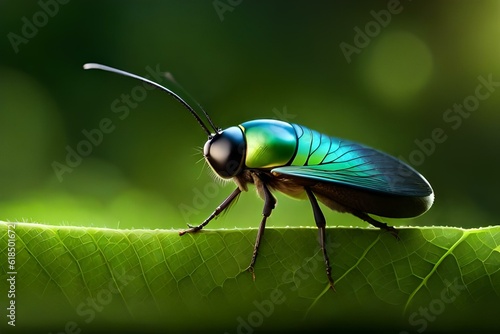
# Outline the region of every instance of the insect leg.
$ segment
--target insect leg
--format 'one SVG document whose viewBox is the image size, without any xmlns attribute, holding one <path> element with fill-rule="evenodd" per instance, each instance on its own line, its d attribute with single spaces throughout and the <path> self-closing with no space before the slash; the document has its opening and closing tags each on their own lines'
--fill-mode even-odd
<svg viewBox="0 0 500 334">
<path fill-rule="evenodd" d="M 255 265 L 261 240 L 264 234 L 265 227 L 267 219 L 271 214 L 272 210 L 275 208 L 276 200 L 266 185 L 263 182 L 261 185 L 263 191 L 264 197 L 264 201 L 265 201 L 263 210 L 262 214 L 263 216 L 262 220 L 260 224 L 255 243 L 252 258 L 249 266 L 247 269 L 252 275 L 255 281 L 254 265 Z"/>
<path fill-rule="evenodd" d="M 189 224 L 188 225 L 189 229 L 180 231 L 179 234 L 181 236 L 187 233 L 192 233 L 196 232 L 200 230 L 205 226 L 214 218 L 224 211 L 231 203 L 232 201 L 236 199 L 241 192 L 240 188 L 236 188 L 214 211 L 208 218 L 199 225 L 197 226 L 193 226 Z"/>
<path fill-rule="evenodd" d="M 326 220 L 319 206 L 316 198 L 310 189 L 305 186 L 305 190 L 308 196 L 312 206 L 315 221 L 318 228 L 319 234 L 320 243 L 323 254 L 324 259 L 326 268 L 326 272 L 329 282 L 331 289 L 335 290 L 334 286 L 334 282 L 331 273 L 331 268 L 329 258 L 327 253 L 326 244 L 326 233 L 325 228 L 326 224 Z"/>
<path fill-rule="evenodd" d="M 390 233 L 399 240 L 398 232 L 395 228 L 384 223 L 378 221 L 374 219 L 367 214 L 362 212 L 357 211 L 353 211 L 352 214 L 361 219 L 373 225 L 374 226 L 389 232 Z"/>
</svg>

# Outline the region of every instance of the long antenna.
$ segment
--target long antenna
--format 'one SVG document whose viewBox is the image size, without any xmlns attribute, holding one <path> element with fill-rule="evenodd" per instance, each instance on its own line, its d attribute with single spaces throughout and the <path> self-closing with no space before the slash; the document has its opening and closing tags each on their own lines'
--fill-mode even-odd
<svg viewBox="0 0 500 334">
<path fill-rule="evenodd" d="M 155 87 L 168 93 L 183 105 L 193 116 L 202 128 L 207 134 L 211 139 L 212 135 L 211 132 L 208 128 L 203 122 L 199 116 L 192 107 L 173 91 L 155 82 L 150 80 L 131 73 L 107 66 L 95 63 L 87 63 L 82 67 L 85 69 L 96 69 L 110 72 L 133 78 L 151 85 Z M 210 119 L 203 109 L 202 110 L 207 117 L 211 126 L 212 126 L 217 134 L 220 130 L 215 127 Z"/>
<path fill-rule="evenodd" d="M 216 127 L 208 114 L 204 109 L 199 102 L 194 99 L 182 86 L 178 83 L 170 72 L 166 72 L 164 75 L 168 80 L 177 86 L 177 88 L 181 90 L 185 96 L 186 96 L 190 99 L 197 105 L 204 115 L 208 122 L 212 127 L 215 131 L 216 133 L 220 133 L 221 129 Z"/>
</svg>

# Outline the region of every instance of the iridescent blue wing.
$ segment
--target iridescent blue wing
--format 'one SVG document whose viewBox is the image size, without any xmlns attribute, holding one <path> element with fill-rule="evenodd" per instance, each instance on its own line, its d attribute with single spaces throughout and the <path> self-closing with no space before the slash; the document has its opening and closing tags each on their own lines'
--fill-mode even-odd
<svg viewBox="0 0 500 334">
<path fill-rule="evenodd" d="M 399 160 L 389 155 L 369 147 L 350 141 L 324 135 L 300 125 L 293 124 L 298 136 L 298 148 L 295 156 L 290 165 L 272 169 L 271 172 L 342 185 L 399 196 L 424 197 L 431 195 L 433 191 L 430 185 L 423 176 L 411 167 Z"/>
</svg>

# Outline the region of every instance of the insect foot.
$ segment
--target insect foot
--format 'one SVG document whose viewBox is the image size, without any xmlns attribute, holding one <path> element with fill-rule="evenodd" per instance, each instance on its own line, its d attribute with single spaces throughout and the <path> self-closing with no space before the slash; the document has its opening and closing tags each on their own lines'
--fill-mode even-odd
<svg viewBox="0 0 500 334">
<path fill-rule="evenodd" d="M 387 230 L 392 235 L 399 241 L 401 240 L 399 236 L 399 231 L 393 227 L 388 225 Z"/>
<path fill-rule="evenodd" d="M 193 225 L 188 224 L 186 225 L 190 228 L 186 230 L 183 230 L 179 231 L 179 235 L 181 236 L 187 233 L 195 233 L 202 229 L 203 226 L 201 225 L 197 226 L 193 226 Z"/>
<path fill-rule="evenodd" d="M 254 282 L 256 278 L 254 269 L 253 265 L 251 265 L 244 270 L 247 271 L 251 273 L 252 274 L 252 278 Z"/>
<path fill-rule="evenodd" d="M 326 269 L 326 273 L 328 278 L 330 289 L 335 292 L 336 292 L 335 286 L 334 285 L 334 281 L 331 274 L 331 267 L 328 263 L 328 265 Z"/>
</svg>

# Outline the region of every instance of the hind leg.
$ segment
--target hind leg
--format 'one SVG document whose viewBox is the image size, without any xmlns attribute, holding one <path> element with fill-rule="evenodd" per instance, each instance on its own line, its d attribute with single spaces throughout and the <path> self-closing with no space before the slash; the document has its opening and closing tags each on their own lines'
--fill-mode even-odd
<svg viewBox="0 0 500 334">
<path fill-rule="evenodd" d="M 398 232 L 395 228 L 384 223 L 378 221 L 374 219 L 367 214 L 362 212 L 356 211 L 351 211 L 352 214 L 357 217 L 371 224 L 376 227 L 384 230 L 390 233 L 399 240 Z"/>
</svg>

